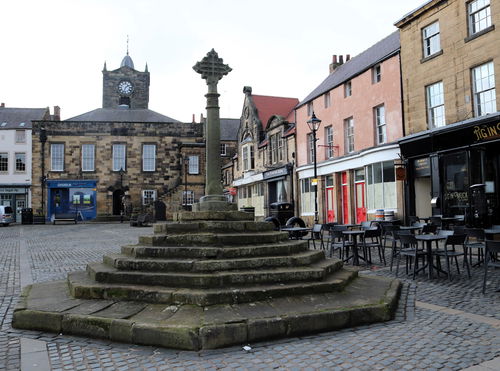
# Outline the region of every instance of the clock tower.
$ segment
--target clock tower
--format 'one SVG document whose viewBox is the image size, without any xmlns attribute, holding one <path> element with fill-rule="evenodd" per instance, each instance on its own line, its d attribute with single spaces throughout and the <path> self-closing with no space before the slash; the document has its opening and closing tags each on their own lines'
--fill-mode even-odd
<svg viewBox="0 0 500 371">
<path fill-rule="evenodd" d="M 148 109 L 150 77 L 146 63 L 145 71 L 141 72 L 134 69 L 134 64 L 127 50 L 127 54 L 123 59 L 120 68 L 112 71 L 108 71 L 105 62 L 103 72 L 103 108 L 115 108 L 127 106 L 131 109 Z"/>
</svg>

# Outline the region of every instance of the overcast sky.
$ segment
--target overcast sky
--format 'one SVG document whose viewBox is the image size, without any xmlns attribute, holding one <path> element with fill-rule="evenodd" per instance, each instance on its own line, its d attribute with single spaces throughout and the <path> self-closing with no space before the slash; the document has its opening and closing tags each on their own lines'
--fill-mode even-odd
<svg viewBox="0 0 500 371">
<path fill-rule="evenodd" d="M 328 74 L 328 66 L 334 53 L 355 56 L 395 30 L 394 23 L 404 15 L 422 4 L 425 0 L 305 0 L 182 0 L 3 0 L 2 5 L 2 57 L 0 61 L 0 100 L 8 107 L 42 107 L 60 105 L 63 120 L 102 107 L 102 71 L 105 60 L 108 70 L 118 69 L 126 51 L 126 41 L 129 34 L 129 51 L 137 70 L 143 71 L 147 62 L 151 79 L 149 108 L 163 114 L 182 121 L 190 121 L 205 111 L 206 82 L 191 67 L 213 48 L 233 70 L 219 82 L 221 117 L 240 118 L 244 95 L 243 86 L 252 86 L 253 94 L 305 98 Z"/>
</svg>

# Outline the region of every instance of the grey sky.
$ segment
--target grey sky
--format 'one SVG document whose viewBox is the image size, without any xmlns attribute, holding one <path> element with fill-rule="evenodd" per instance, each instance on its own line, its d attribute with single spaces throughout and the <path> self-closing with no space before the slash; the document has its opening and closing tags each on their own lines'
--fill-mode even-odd
<svg viewBox="0 0 500 371">
<path fill-rule="evenodd" d="M 350 0 L 266 0 L 187 0 L 181 1 L 161 0 L 4 0 L 2 4 L 2 58 L 0 62 L 0 101 L 11 107 L 40 107 L 60 105 L 63 120 L 102 106 L 102 68 L 106 60 L 108 70 L 117 69 L 126 51 L 126 36 L 130 37 L 129 50 L 136 69 L 143 71 L 147 61 L 151 75 L 150 108 L 181 121 L 191 121 L 193 115 L 205 112 L 205 81 L 191 69 L 213 47 L 234 70 L 219 83 L 221 117 L 240 118 L 243 101 L 243 86 L 252 86 L 254 94 L 295 97 L 301 100 L 326 77 L 333 53 L 356 55 L 395 30 L 393 23 L 410 11 L 423 4 L 425 0 Z"/>
</svg>

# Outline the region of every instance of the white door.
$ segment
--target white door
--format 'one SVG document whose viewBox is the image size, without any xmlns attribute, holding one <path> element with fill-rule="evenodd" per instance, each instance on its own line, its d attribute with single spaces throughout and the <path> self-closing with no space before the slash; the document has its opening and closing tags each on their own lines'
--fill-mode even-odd
<svg viewBox="0 0 500 371">
<path fill-rule="evenodd" d="M 16 222 L 21 222 L 21 215 L 22 209 L 26 207 L 25 200 L 16 200 Z"/>
</svg>

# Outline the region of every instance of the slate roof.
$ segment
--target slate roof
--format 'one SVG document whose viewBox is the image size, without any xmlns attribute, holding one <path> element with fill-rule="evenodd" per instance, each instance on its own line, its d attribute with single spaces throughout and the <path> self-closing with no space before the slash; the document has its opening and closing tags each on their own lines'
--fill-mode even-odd
<svg viewBox="0 0 500 371">
<path fill-rule="evenodd" d="M 391 56 L 397 53 L 400 49 L 400 39 L 399 30 L 398 30 L 388 36 L 353 58 L 339 67 L 332 73 L 300 103 L 297 107 L 299 107 L 309 102 L 327 92 L 351 79 Z"/>
<path fill-rule="evenodd" d="M 63 121 L 82 121 L 105 122 L 181 122 L 174 119 L 163 115 L 149 109 L 107 108 L 99 108 L 94 110 L 68 119 Z"/>
<path fill-rule="evenodd" d="M 286 119 L 300 101 L 296 98 L 290 98 L 270 96 L 256 95 L 251 95 L 253 101 L 257 110 L 258 115 L 261 122 L 265 131 L 269 120 L 272 116 L 277 115 L 284 117 Z"/>
<path fill-rule="evenodd" d="M 230 141 L 235 141 L 237 140 L 237 136 L 240 123 L 240 119 L 235 119 L 221 118 L 220 121 L 220 132 L 221 137 L 220 138 L 221 140 Z"/>
<path fill-rule="evenodd" d="M 22 108 L 0 107 L 0 129 L 14 129 L 18 128 L 31 129 L 32 127 L 32 120 L 43 120 L 49 118 L 49 113 L 47 108 Z M 3 125 L 4 122 L 7 125 Z M 22 122 L 25 125 L 21 125 Z"/>
</svg>

